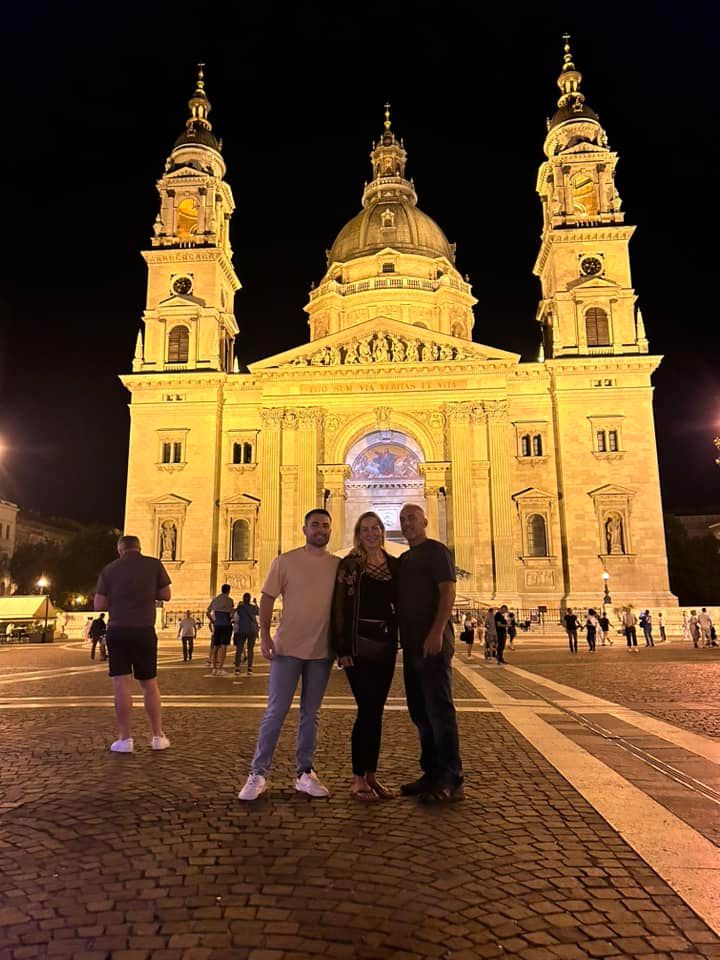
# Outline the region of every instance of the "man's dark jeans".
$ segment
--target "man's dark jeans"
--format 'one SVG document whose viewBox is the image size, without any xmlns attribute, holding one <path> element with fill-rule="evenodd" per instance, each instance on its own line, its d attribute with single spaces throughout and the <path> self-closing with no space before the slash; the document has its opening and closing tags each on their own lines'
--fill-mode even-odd
<svg viewBox="0 0 720 960">
<path fill-rule="evenodd" d="M 452 677 L 451 660 L 454 652 L 450 648 L 435 656 L 423 657 L 422 652 L 415 652 L 405 649 L 403 656 L 404 681 L 409 714 L 419 733 L 421 749 L 420 765 L 425 774 L 436 784 L 453 786 L 462 783 L 463 779 L 456 715 L 452 697 Z"/>
</svg>

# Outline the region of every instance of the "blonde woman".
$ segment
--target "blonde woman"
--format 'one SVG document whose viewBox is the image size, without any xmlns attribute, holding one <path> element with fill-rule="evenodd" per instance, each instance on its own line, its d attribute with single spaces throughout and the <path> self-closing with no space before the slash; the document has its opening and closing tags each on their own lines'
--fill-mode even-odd
<svg viewBox="0 0 720 960">
<path fill-rule="evenodd" d="M 354 530 L 354 547 L 339 565 L 333 603 L 333 646 L 340 666 L 344 668 L 358 708 L 351 739 L 352 775 L 351 796 L 358 801 L 371 802 L 390 797 L 392 793 L 377 780 L 377 770 L 381 741 L 383 712 L 394 674 L 397 649 L 397 631 L 395 611 L 395 583 L 399 561 L 384 550 L 385 527 L 380 517 L 374 512 L 366 512 L 359 517 Z"/>
</svg>

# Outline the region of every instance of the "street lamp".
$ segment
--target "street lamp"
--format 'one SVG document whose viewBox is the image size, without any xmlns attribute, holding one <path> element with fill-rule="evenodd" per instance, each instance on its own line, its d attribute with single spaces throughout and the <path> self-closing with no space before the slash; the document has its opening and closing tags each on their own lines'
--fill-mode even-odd
<svg viewBox="0 0 720 960">
<path fill-rule="evenodd" d="M 604 614 L 605 612 L 605 607 L 611 603 L 612 599 L 609 593 L 608 586 L 609 576 L 610 576 L 606 569 L 602 574 L 602 578 L 604 582 L 603 609 Z"/>
<path fill-rule="evenodd" d="M 46 643 L 49 610 L 49 594 L 48 590 L 50 582 L 43 574 L 36 583 L 37 587 L 41 589 L 45 596 L 45 619 L 42 637 L 42 643 Z"/>
</svg>

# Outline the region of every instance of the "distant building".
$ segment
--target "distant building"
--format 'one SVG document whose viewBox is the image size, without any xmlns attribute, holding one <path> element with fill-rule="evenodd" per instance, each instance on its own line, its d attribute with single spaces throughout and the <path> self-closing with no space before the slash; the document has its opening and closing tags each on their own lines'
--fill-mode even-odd
<svg viewBox="0 0 720 960">
<path fill-rule="evenodd" d="M 47 518 L 33 512 L 20 508 L 16 523 L 16 546 L 23 544 L 53 543 L 62 546 L 84 528 L 82 524 L 69 519 L 52 517 Z"/>
<path fill-rule="evenodd" d="M 14 503 L 0 499 L 0 597 L 11 592 L 12 584 L 10 573 L 10 562 L 13 556 L 16 543 L 18 506 Z"/>
<path fill-rule="evenodd" d="M 142 253 L 149 269 L 146 305 L 131 372 L 121 378 L 131 397 L 131 426 L 125 530 L 141 537 L 146 552 L 160 557 L 172 573 L 174 606 L 195 608 L 227 581 L 236 591 L 257 593 L 275 556 L 302 543 L 301 522 L 307 509 L 326 506 L 333 518 L 332 551 L 347 550 L 360 512 L 377 510 L 393 539 L 400 539 L 399 512 L 405 501 L 423 504 L 431 535 L 447 541 L 464 572 L 463 593 L 529 607 L 585 606 L 596 601 L 607 570 L 615 603 L 641 598 L 653 607 L 671 606 L 652 404 L 652 375 L 662 359 L 651 353 L 631 277 L 630 240 L 635 228 L 627 224 L 615 183 L 616 152 L 610 149 L 605 131 L 580 90 L 581 78 L 566 44 L 557 109 L 549 122 L 537 182 L 544 226 L 534 272 L 542 289 L 537 315 L 541 344 L 537 363 L 473 339 L 475 296 L 456 264 L 455 249 L 437 223 L 418 208 L 415 185 L 406 175 L 407 152 L 386 111 L 384 127 L 371 152 L 372 177 L 363 191 L 361 211 L 343 226 L 327 254 L 327 269 L 305 304 L 310 341 L 239 369 L 233 358 L 238 326 L 232 305 L 240 283 L 233 267 L 229 228 L 235 206 L 219 142 L 212 130 L 202 71 L 189 104 L 190 115 L 157 183 L 159 205 L 149 249 Z M 450 132 L 434 158 L 439 177 L 463 177 L 480 205 L 483 191 L 527 190 L 508 180 L 504 154 L 513 151 L 512 124 L 531 122 L 512 105 L 502 141 L 488 140 L 487 149 L 497 152 L 496 176 L 489 185 L 474 181 L 471 157 L 459 158 Z M 318 165 L 334 165 L 339 145 L 326 129 L 317 140 Z M 278 283 L 282 283 L 283 261 L 291 257 L 280 220 L 274 226 Z M 491 243 L 506 243 L 506 234 L 482 220 L 473 226 Z M 276 189 L 258 170 L 242 190 Z"/>
<path fill-rule="evenodd" d="M 712 514 L 682 515 L 674 515 L 676 520 L 680 523 L 686 532 L 689 539 L 700 539 L 710 534 L 720 541 L 720 514 L 714 513 Z"/>
</svg>

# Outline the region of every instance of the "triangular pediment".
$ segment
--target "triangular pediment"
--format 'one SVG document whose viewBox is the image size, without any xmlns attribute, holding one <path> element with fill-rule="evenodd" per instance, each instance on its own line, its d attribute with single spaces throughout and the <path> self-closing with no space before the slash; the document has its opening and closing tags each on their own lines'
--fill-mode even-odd
<svg viewBox="0 0 720 960">
<path fill-rule="evenodd" d="M 187 164 L 180 167 L 177 167 L 165 174 L 164 180 L 196 178 L 202 179 L 206 177 L 207 173 Z"/>
<path fill-rule="evenodd" d="M 590 291 L 597 292 L 615 291 L 619 289 L 619 284 L 602 276 L 591 276 L 585 277 L 583 276 L 572 282 L 569 286 L 575 294 L 580 290 L 584 294 Z"/>
<path fill-rule="evenodd" d="M 149 500 L 150 505 L 169 505 L 186 506 L 190 505 L 192 501 L 181 496 L 171 493 L 166 493 L 159 497 Z"/>
<path fill-rule="evenodd" d="M 537 500 L 551 500 L 555 499 L 552 494 L 536 487 L 530 487 L 512 495 L 512 499 L 518 502 Z"/>
<path fill-rule="evenodd" d="M 256 372 L 284 367 L 308 367 L 353 366 L 413 364 L 428 365 L 458 361 L 494 361 L 509 364 L 519 364 L 520 355 L 437 332 L 390 318 L 377 317 L 346 329 L 249 365 L 250 372 Z"/>
<path fill-rule="evenodd" d="M 168 297 L 158 302 L 158 306 L 165 308 L 180 307 L 185 308 L 190 307 L 205 307 L 205 301 L 191 295 L 182 295 L 173 293 Z"/>
<path fill-rule="evenodd" d="M 617 484 L 607 484 L 588 492 L 589 497 L 608 496 L 616 496 L 629 497 L 634 495 L 635 491 Z"/>
</svg>

